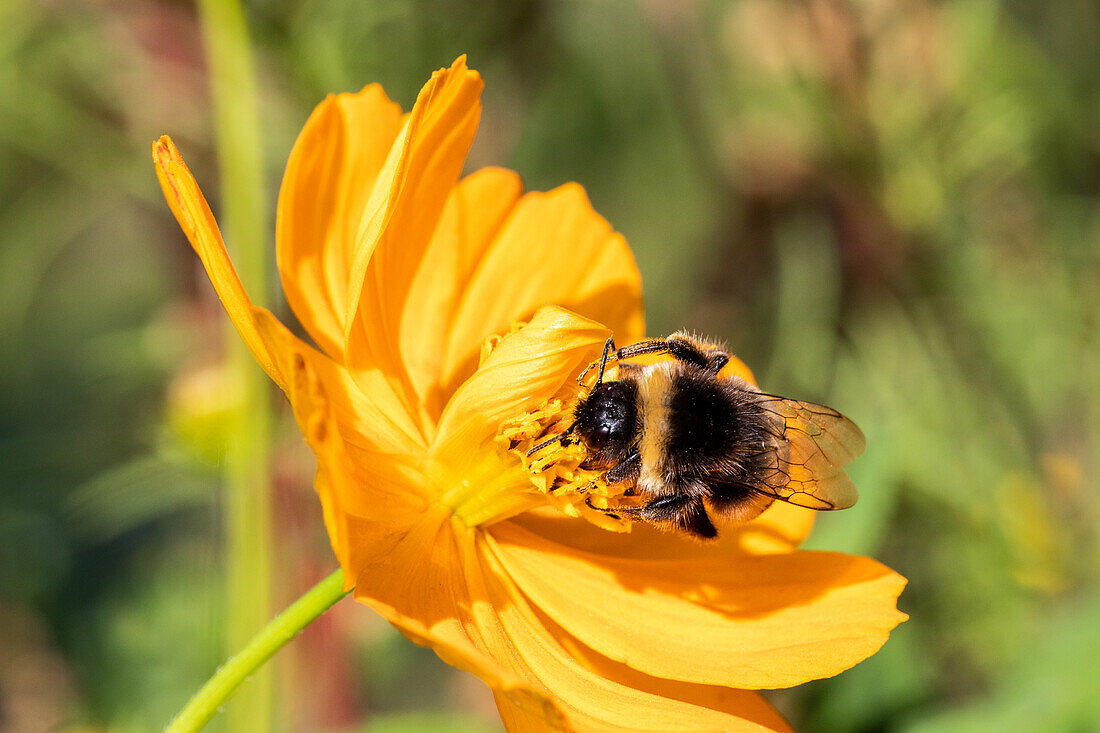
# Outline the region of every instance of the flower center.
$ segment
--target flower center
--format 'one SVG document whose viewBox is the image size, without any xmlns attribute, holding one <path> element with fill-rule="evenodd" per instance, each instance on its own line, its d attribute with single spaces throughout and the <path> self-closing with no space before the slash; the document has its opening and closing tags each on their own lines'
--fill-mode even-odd
<svg viewBox="0 0 1100 733">
<path fill-rule="evenodd" d="M 581 468 L 587 457 L 583 446 L 573 440 L 551 441 L 532 453 L 532 448 L 565 431 L 572 422 L 572 407 L 586 390 L 570 378 L 551 399 L 538 408 L 519 415 L 495 427 L 495 438 L 487 442 L 485 436 L 494 434 L 493 426 L 473 421 L 434 450 L 428 465 L 429 478 L 441 488 L 440 501 L 468 526 L 488 525 L 537 507 L 551 505 L 568 516 L 582 518 L 609 531 L 628 532 L 632 520 L 616 508 L 637 506 L 641 500 L 626 493 L 628 487 L 608 484 L 603 478 L 603 471 Z M 482 364 L 504 336 L 492 336 L 483 345 L 481 357 Z M 524 325 L 513 324 L 512 333 Z"/>
<path fill-rule="evenodd" d="M 429 478 L 442 489 L 440 501 L 451 508 L 456 516 L 469 526 L 487 525 L 508 518 L 545 503 L 534 490 L 521 464 L 492 442 L 486 442 L 484 436 L 492 433 L 483 425 L 469 425 L 434 452 L 428 468 Z"/>
<path fill-rule="evenodd" d="M 548 503 L 568 516 L 582 518 L 608 531 L 628 532 L 632 522 L 628 515 L 616 512 L 616 508 L 639 505 L 638 499 L 625 493 L 628 489 L 623 484 L 608 484 L 603 478 L 603 471 L 581 467 L 588 455 L 583 445 L 569 438 L 553 442 L 530 454 L 531 449 L 567 429 L 572 421 L 572 405 L 580 395 L 581 389 L 571 384 L 564 392 L 541 407 L 504 423 L 497 435 L 497 444 L 519 459 L 535 491 Z"/>
</svg>

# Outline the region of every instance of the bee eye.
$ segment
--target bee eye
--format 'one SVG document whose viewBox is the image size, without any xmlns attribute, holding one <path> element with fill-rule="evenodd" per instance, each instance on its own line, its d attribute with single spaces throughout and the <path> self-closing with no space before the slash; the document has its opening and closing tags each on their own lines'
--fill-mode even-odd
<svg viewBox="0 0 1100 733">
<path fill-rule="evenodd" d="M 612 434 L 612 428 L 606 424 L 599 426 L 588 435 L 588 443 L 590 448 L 596 450 L 602 449 L 608 442 Z"/>
</svg>

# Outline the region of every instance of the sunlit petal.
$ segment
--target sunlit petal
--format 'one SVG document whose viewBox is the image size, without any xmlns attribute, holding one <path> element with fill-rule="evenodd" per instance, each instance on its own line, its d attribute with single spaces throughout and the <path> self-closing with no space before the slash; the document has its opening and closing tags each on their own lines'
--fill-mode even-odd
<svg viewBox="0 0 1100 733">
<path fill-rule="evenodd" d="M 487 584 L 487 593 L 513 654 L 513 665 L 556 693 L 570 728 L 579 731 L 740 731 L 787 730 L 786 722 L 756 695 L 733 689 L 717 690 L 644 678 L 628 670 L 619 678 L 610 667 L 596 670 L 581 662 L 540 619 L 535 609 L 526 602 L 524 592 L 500 563 L 496 549 L 483 544 L 480 549 L 482 561 L 482 576 Z M 526 716 L 502 710 L 502 715 L 523 728 L 533 723 Z M 600 602 L 590 598 L 593 606 Z"/>
<path fill-rule="evenodd" d="M 786 687 L 841 672 L 878 650 L 905 615 L 896 610 L 896 600 L 905 580 L 885 567 L 866 558 L 828 553 L 799 553 L 663 560 L 618 558 L 579 553 L 550 543 L 506 523 L 491 528 L 492 545 L 502 564 L 534 603 L 572 635 L 602 654 L 658 677 L 752 689 Z"/>
<path fill-rule="evenodd" d="M 281 187 L 277 216 L 277 261 L 288 303 L 316 343 L 332 357 L 342 361 L 350 273 L 361 219 L 378 174 L 404 122 L 400 107 L 388 99 L 379 85 L 370 85 L 358 93 L 330 96 L 315 109 L 298 138 L 291 153 Z"/>
<path fill-rule="evenodd" d="M 446 362 L 448 345 L 456 324 L 457 306 L 465 294 L 469 282 L 480 269 L 486 253 L 522 194 L 522 182 L 514 172 L 498 168 L 487 168 L 466 177 L 452 191 L 438 226 L 410 286 L 400 325 L 400 348 L 408 374 L 420 399 L 427 405 L 429 414 L 436 420 L 453 388 L 445 375 L 455 372 Z M 469 375 L 476 364 L 476 351 L 488 335 L 508 329 L 512 321 L 505 321 L 492 330 L 487 323 L 471 351 L 474 362 L 463 378 Z"/>
<path fill-rule="evenodd" d="M 231 262 L 219 229 L 207 202 L 177 148 L 168 136 L 163 136 L 153 144 L 152 153 L 158 178 L 168 204 L 192 246 L 202 262 L 221 301 L 242 339 L 261 366 L 280 387 L 286 390 L 290 379 L 279 367 L 278 355 L 272 352 L 273 345 L 266 341 L 258 325 L 259 319 L 274 318 L 269 312 L 252 304 Z"/>
<path fill-rule="evenodd" d="M 583 189 L 575 184 L 568 184 L 546 193 L 528 193 L 517 205 L 469 278 L 453 318 L 453 327 L 447 335 L 440 381 L 449 386 L 470 372 L 476 361 L 476 347 L 490 334 L 500 331 L 516 320 L 527 320 L 541 306 L 554 303 L 607 326 L 620 343 L 629 343 L 645 336 L 640 277 L 633 256 L 621 235 L 593 210 Z"/>
<path fill-rule="evenodd" d="M 505 420 L 537 407 L 557 392 L 565 381 L 571 379 L 597 355 L 609 335 L 609 331 L 602 325 L 557 307 L 546 307 L 535 313 L 527 325 L 502 340 L 475 374 L 460 387 L 446 406 L 440 419 L 437 441 L 442 442 L 469 423 L 471 419 L 482 420 L 492 432 Z"/>
<path fill-rule="evenodd" d="M 393 378 L 407 379 L 400 360 L 398 329 L 411 282 L 429 244 L 452 189 L 457 182 L 480 118 L 480 94 L 483 84 L 478 74 L 466 68 L 464 56 L 447 69 L 436 72 L 420 93 L 404 127 L 393 144 L 360 219 L 355 249 L 353 254 L 344 327 L 347 363 L 355 369 L 378 367 Z"/>
</svg>

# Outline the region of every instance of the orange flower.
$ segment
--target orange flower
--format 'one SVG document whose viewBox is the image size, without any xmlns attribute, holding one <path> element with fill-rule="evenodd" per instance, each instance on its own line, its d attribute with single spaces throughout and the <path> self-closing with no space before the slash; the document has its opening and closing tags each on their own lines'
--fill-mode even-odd
<svg viewBox="0 0 1100 733">
<path fill-rule="evenodd" d="M 270 312 L 252 305 L 231 265 L 210 209 L 174 145 L 165 136 L 152 147 L 156 168 L 169 204 L 203 263 L 229 315 L 259 363 L 288 396 L 300 427 L 318 458 L 316 485 L 333 548 L 357 599 L 378 611 L 410 638 L 490 684 L 508 730 L 786 730 L 784 720 L 755 692 L 834 675 L 874 653 L 904 616 L 894 607 L 905 580 L 869 558 L 794 550 L 810 529 L 812 512 L 780 503 L 749 524 L 726 528 L 720 541 L 702 544 L 640 524 L 623 527 L 578 499 L 580 492 L 548 490 L 581 471 L 562 447 L 551 464 L 527 465 L 517 447 L 567 414 L 578 373 L 595 358 L 609 334 L 626 344 L 644 336 L 639 276 L 627 243 L 594 212 L 579 185 L 525 195 L 516 173 L 491 167 L 458 179 L 479 120 L 481 79 L 460 60 L 434 75 L 406 115 L 376 86 L 326 99 L 311 116 L 293 149 L 280 193 L 277 230 L 278 263 L 289 304 L 320 350 L 298 340 Z"/>
</svg>

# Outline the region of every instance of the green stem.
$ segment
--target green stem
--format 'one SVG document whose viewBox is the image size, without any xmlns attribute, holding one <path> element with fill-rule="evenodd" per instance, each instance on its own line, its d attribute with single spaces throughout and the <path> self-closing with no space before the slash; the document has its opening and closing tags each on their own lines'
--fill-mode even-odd
<svg viewBox="0 0 1100 733">
<path fill-rule="evenodd" d="M 220 165 L 222 212 L 226 240 L 236 268 L 254 303 L 262 305 L 267 301 L 268 245 L 265 175 L 262 156 L 259 108 L 248 29 L 240 0 L 199 0 L 198 7 L 202 24 L 212 91 L 215 129 Z M 225 466 L 226 488 L 224 497 L 227 550 L 226 597 L 226 650 L 238 649 L 271 617 L 272 519 L 270 463 L 270 438 L 272 422 L 271 385 L 228 323 L 225 336 L 229 341 L 228 369 L 230 380 L 241 396 L 230 418 Z M 269 669 L 254 678 L 226 712 L 229 730 L 271 731 L 275 713 L 274 677 Z"/>
<path fill-rule="evenodd" d="M 258 669 L 284 645 L 345 595 L 343 570 L 337 570 L 302 596 L 255 635 L 241 651 L 232 657 L 209 679 L 165 729 L 165 733 L 186 733 L 199 730 L 211 719 L 245 679 Z"/>
</svg>

